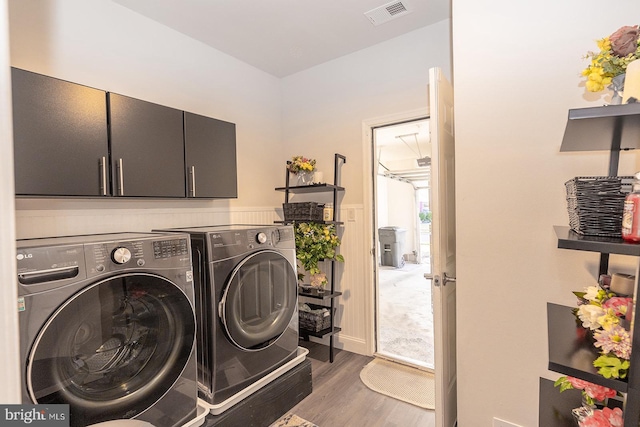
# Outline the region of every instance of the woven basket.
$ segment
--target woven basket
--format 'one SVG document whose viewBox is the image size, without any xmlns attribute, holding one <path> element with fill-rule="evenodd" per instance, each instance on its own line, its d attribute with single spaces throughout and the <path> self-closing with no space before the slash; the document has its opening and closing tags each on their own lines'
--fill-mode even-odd
<svg viewBox="0 0 640 427">
<path fill-rule="evenodd" d="M 323 218 L 323 212 L 324 204 L 320 204 L 313 202 L 302 202 L 298 203 L 283 203 L 284 219 L 287 221 L 321 221 Z"/>
<path fill-rule="evenodd" d="M 312 312 L 317 310 L 321 310 L 324 308 L 329 309 L 329 307 L 312 304 L 307 304 L 313 311 L 311 312 L 299 310 L 299 325 L 301 329 L 317 332 L 330 328 L 331 316 L 329 315 L 329 311 L 317 312 Z M 334 306 L 334 316 L 336 309 Z"/>
<path fill-rule="evenodd" d="M 624 202 L 626 195 L 631 189 L 631 182 L 634 177 L 614 177 L 577 177 L 565 182 L 567 204 L 570 228 L 577 233 L 584 235 L 612 237 L 620 237 Z"/>
</svg>

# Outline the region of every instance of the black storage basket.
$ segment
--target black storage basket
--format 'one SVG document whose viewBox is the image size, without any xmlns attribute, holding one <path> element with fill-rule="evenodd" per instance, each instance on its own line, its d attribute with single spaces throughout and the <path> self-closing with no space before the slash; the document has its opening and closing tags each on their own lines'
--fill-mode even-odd
<svg viewBox="0 0 640 427">
<path fill-rule="evenodd" d="M 299 310 L 299 325 L 300 329 L 317 332 L 330 328 L 331 317 L 328 311 L 321 312 L 317 313 Z M 330 309 L 330 307 L 312 304 L 306 304 L 313 310 Z M 335 315 L 336 308 L 334 307 L 333 314 Z"/>
<path fill-rule="evenodd" d="M 607 176 L 609 177 L 575 177 L 565 183 L 567 204 L 570 228 L 577 233 L 582 235 L 612 237 L 620 237 L 624 202 L 627 193 L 631 191 L 632 177 Z"/>
<path fill-rule="evenodd" d="M 315 202 L 302 202 L 298 203 L 283 203 L 284 219 L 287 221 L 323 221 L 323 212 L 324 204 L 319 204 Z"/>
</svg>

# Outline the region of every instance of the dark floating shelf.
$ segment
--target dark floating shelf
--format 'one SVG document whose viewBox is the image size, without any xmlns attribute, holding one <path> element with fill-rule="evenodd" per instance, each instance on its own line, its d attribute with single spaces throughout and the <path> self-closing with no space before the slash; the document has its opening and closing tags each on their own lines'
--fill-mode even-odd
<svg viewBox="0 0 640 427">
<path fill-rule="evenodd" d="M 627 391 L 628 386 L 626 381 L 614 379 L 608 379 L 597 373 L 597 369 L 593 366 L 593 362 L 600 354 L 589 339 L 584 333 L 584 329 L 577 325 L 575 316 L 572 311 L 574 308 L 551 303 L 547 303 L 549 362 L 548 368 L 553 371 L 578 378 L 623 392 Z"/>
<path fill-rule="evenodd" d="M 341 221 L 334 221 L 314 220 L 278 220 L 273 222 L 279 224 L 283 224 L 306 223 L 331 224 L 338 225 L 342 225 L 345 223 Z"/>
<path fill-rule="evenodd" d="M 301 328 L 299 330 L 299 335 L 302 337 L 306 338 L 310 336 L 316 337 L 318 338 L 322 338 L 326 336 L 331 336 L 336 334 L 340 332 L 341 328 L 337 327 L 333 327 L 332 331 L 331 328 L 324 329 L 320 331 L 317 332 L 308 330 Z"/>
<path fill-rule="evenodd" d="M 640 256 L 640 244 L 635 244 L 627 243 L 620 238 L 591 236 L 585 236 L 574 232 L 567 226 L 553 226 L 558 240 L 558 248 L 588 251 L 594 252 L 636 256 Z"/>
<path fill-rule="evenodd" d="M 338 296 L 342 295 L 342 292 L 326 290 L 324 292 L 320 292 L 316 289 L 312 288 L 311 289 L 305 288 L 299 288 L 298 295 L 310 298 L 320 299 L 324 300 L 325 299 L 338 297 Z"/>
<path fill-rule="evenodd" d="M 301 186 L 279 187 L 275 188 L 276 191 L 287 191 L 287 190 L 291 193 L 300 193 L 298 194 L 307 193 L 325 192 L 334 190 L 341 191 L 345 191 L 344 187 L 337 186 L 332 184 L 311 184 L 313 185 Z"/>
<path fill-rule="evenodd" d="M 566 390 L 561 393 L 558 388 L 554 387 L 554 381 L 542 378 L 540 378 L 539 387 L 539 427 L 575 427 L 576 423 L 572 414 L 572 409 L 577 408 L 581 406 L 581 390 L 573 389 Z M 609 399 L 608 407 L 622 407 L 622 402 L 615 399 Z"/>
<path fill-rule="evenodd" d="M 568 119 L 560 150 L 561 152 L 576 151 L 623 150 L 630 150 L 640 148 L 640 102 L 635 104 L 613 105 L 574 109 L 569 110 Z M 620 146 L 616 148 L 617 143 L 612 141 L 619 141 Z"/>
</svg>

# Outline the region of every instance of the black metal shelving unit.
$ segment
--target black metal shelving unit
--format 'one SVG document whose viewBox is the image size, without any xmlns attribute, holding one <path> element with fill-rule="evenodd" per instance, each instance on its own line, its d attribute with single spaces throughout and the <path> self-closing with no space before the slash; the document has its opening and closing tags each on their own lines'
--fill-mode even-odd
<svg viewBox="0 0 640 427">
<path fill-rule="evenodd" d="M 582 332 L 582 328 L 578 326 L 571 307 L 548 303 L 547 311 L 548 325 L 549 370 L 579 378 L 597 384 L 612 388 L 624 394 L 624 427 L 638 427 L 640 420 L 640 329 L 632 327 L 632 351 L 627 378 L 621 380 L 603 378 L 591 364 L 600 355 Z M 640 103 L 577 109 L 570 110 L 560 152 L 610 150 L 609 176 L 617 176 L 620 152 L 640 148 Z M 609 255 L 613 254 L 640 257 L 640 245 L 626 243 L 620 238 L 599 237 L 581 235 L 564 226 L 554 226 L 559 248 L 600 253 L 600 274 L 607 274 L 609 269 Z M 559 392 L 549 380 L 541 379 L 539 392 L 540 400 L 539 425 L 546 427 L 573 425 L 570 409 L 580 406 L 579 393 Z M 635 304 L 632 325 L 640 318 L 640 304 Z M 638 294 L 638 277 L 636 277 L 636 297 Z M 613 405 L 620 404 L 614 400 Z"/>
<path fill-rule="evenodd" d="M 333 224 L 337 227 L 344 224 L 339 219 L 339 194 L 346 190 L 339 185 L 341 178 L 341 167 L 346 161 L 346 157 L 336 153 L 334 156 L 334 184 L 329 184 L 325 183 L 300 186 L 290 186 L 288 169 L 286 169 L 285 182 L 285 186 L 275 188 L 276 191 L 281 191 L 285 193 L 284 203 L 289 203 L 290 194 L 332 193 L 333 207 L 333 217 L 331 221 L 276 221 L 276 223 L 285 224 L 289 224 L 297 222 L 313 222 L 325 224 Z M 330 288 L 324 292 L 319 292 L 315 290 L 308 291 L 304 290 L 299 290 L 298 294 L 301 296 L 318 300 L 322 303 L 321 305 L 327 304 L 330 312 L 330 327 L 320 331 L 313 331 L 300 328 L 299 333 L 300 337 L 305 340 L 309 340 L 311 336 L 319 338 L 329 337 L 329 361 L 333 364 L 334 356 L 334 336 L 341 331 L 340 327 L 335 326 L 334 322 L 336 305 L 335 300 L 343 294 L 336 290 L 336 268 L 335 261 L 331 261 Z"/>
</svg>

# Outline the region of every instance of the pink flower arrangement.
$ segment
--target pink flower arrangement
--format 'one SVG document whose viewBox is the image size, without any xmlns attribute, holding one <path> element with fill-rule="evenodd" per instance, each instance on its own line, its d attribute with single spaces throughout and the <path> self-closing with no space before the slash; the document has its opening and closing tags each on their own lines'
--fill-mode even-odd
<svg viewBox="0 0 640 427">
<path fill-rule="evenodd" d="M 554 386 L 560 386 L 560 391 L 562 392 L 569 389 L 575 389 L 582 390 L 583 397 L 586 397 L 587 403 L 592 404 L 596 402 L 603 402 L 608 398 L 614 397 L 618 394 L 616 391 L 610 388 L 591 383 L 571 376 L 565 376 L 558 379 L 554 384 Z"/>
<path fill-rule="evenodd" d="M 615 296 L 617 297 L 612 297 L 608 299 L 602 303 L 602 309 L 609 309 L 613 310 L 613 314 L 618 317 L 625 317 L 627 313 L 627 310 L 629 306 L 629 302 L 633 299 L 629 297 L 621 297 Z"/>
<path fill-rule="evenodd" d="M 579 421 L 579 427 L 623 427 L 622 409 L 618 408 L 604 408 L 601 410 L 594 410 L 592 414 Z"/>
<path fill-rule="evenodd" d="M 601 348 L 603 353 L 613 353 L 618 357 L 624 359 L 630 359 L 631 349 L 631 338 L 629 332 L 619 325 L 615 325 L 607 329 L 600 330 L 594 334 L 595 342 L 595 347 Z"/>
<path fill-rule="evenodd" d="M 578 298 L 578 307 L 573 311 L 584 329 L 591 330 L 596 341 L 593 345 L 599 349 L 601 354 L 594 362 L 594 366 L 598 369 L 598 373 L 607 378 L 625 378 L 628 372 L 632 343 L 629 333 L 623 326 L 629 308 L 632 304 L 632 298 L 619 296 L 612 292 L 609 285 L 603 275 L 602 283 L 588 287 L 582 292 L 573 292 Z"/>
<path fill-rule="evenodd" d="M 632 305 L 632 299 L 625 296 L 619 296 L 610 290 L 610 276 L 601 276 L 597 285 L 585 288 L 583 292 L 573 292 L 578 298 L 578 307 L 573 311 L 582 327 L 576 328 L 578 336 L 590 334 L 595 341 L 593 345 L 599 350 L 600 356 L 594 360 L 593 365 L 604 378 L 625 378 L 630 365 L 629 361 L 631 352 L 631 338 L 629 332 L 625 327 L 628 323 L 627 313 Z M 605 406 L 607 399 L 619 395 L 616 391 L 607 387 L 591 383 L 575 377 L 565 376 L 558 379 L 553 386 L 560 387 L 560 392 L 570 389 L 582 390 L 583 406 L 572 411 L 580 427 L 623 427 L 623 411 L 619 408 L 612 409 Z M 596 409 L 596 404 L 605 405 L 604 409 Z M 623 42 L 621 34 L 619 41 Z"/>
</svg>

